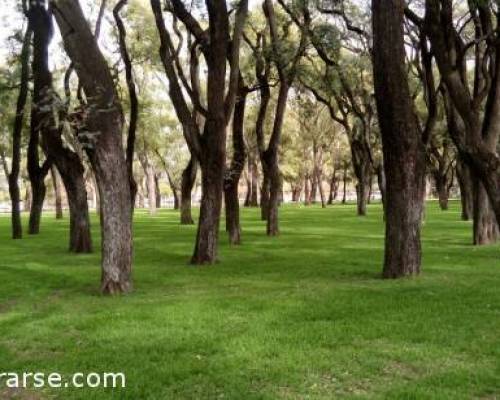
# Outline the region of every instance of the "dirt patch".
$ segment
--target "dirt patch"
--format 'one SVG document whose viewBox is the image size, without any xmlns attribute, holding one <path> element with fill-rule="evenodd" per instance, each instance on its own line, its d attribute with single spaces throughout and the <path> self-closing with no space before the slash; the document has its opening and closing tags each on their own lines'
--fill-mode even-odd
<svg viewBox="0 0 500 400">
<path fill-rule="evenodd" d="M 0 390 L 0 398 L 7 400 L 41 400 L 44 398 L 39 395 L 29 391 L 25 389 L 17 388 L 5 388 Z"/>
</svg>

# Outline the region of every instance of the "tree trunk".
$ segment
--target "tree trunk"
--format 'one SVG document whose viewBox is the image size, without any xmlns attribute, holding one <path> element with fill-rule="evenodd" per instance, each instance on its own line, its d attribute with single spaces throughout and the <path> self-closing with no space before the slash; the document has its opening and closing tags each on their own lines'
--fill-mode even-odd
<svg viewBox="0 0 500 400">
<path fill-rule="evenodd" d="M 425 150 L 417 124 L 409 88 L 405 60 L 403 22 L 404 0 L 372 0 L 373 28 L 373 61 L 375 94 L 382 140 L 387 192 L 385 247 L 385 255 L 383 273 L 383 278 L 396 278 L 420 273 L 421 257 L 420 229 L 421 225 L 425 171 Z"/>
<path fill-rule="evenodd" d="M 32 28 L 28 26 L 25 33 L 21 53 L 21 76 L 20 87 L 16 107 L 16 113 L 14 123 L 12 138 L 12 161 L 10 174 L 6 166 L 5 170 L 7 177 L 11 202 L 11 213 L 12 239 L 22 239 L 22 227 L 20 209 L 20 197 L 19 179 L 21 159 L 21 151 L 22 131 L 24 123 L 25 110 L 27 99 L 29 86 L 29 62 L 31 51 Z"/>
<path fill-rule="evenodd" d="M 262 162 L 263 180 L 260 193 L 261 220 L 266 221 L 267 219 L 269 206 L 270 188 L 270 179 L 268 170 L 269 168 Z"/>
<path fill-rule="evenodd" d="M 281 177 L 278 164 L 277 153 L 271 156 L 270 164 L 269 191 L 269 201 L 268 205 L 267 226 L 267 236 L 275 236 L 279 234 L 279 226 L 278 213 L 280 197 L 280 194 L 282 186 Z"/>
<path fill-rule="evenodd" d="M 150 215 L 154 215 L 156 212 L 156 190 L 155 173 L 154 168 L 147 154 L 147 148 L 145 143 L 144 147 L 144 151 L 139 153 L 139 159 L 144 171 L 146 182 L 146 187 L 148 202 L 148 206 Z"/>
<path fill-rule="evenodd" d="M 155 174 L 154 178 L 155 182 L 155 190 L 156 200 L 155 205 L 156 203 L 156 208 L 159 209 L 161 208 L 161 195 L 159 183 L 159 178 L 158 174 Z"/>
<path fill-rule="evenodd" d="M 317 190 L 318 192 L 317 181 L 316 172 L 314 168 L 311 178 L 311 186 L 310 193 L 309 204 L 313 204 L 317 203 Z"/>
<path fill-rule="evenodd" d="M 449 190 L 449 184 L 446 176 L 444 176 L 438 173 L 433 174 L 434 178 L 437 195 L 440 208 L 442 211 L 448 210 Z"/>
<path fill-rule="evenodd" d="M 230 244 L 235 245 L 239 245 L 241 241 L 240 212 L 239 207 L 239 199 L 238 192 L 239 182 L 245 163 L 246 151 L 244 137 L 244 122 L 247 90 L 240 80 L 240 88 L 234 111 L 233 120 L 233 127 L 232 131 L 233 137 L 233 158 L 230 166 L 225 175 L 224 184 L 224 189 L 226 217 L 226 230 L 228 234 Z"/>
<path fill-rule="evenodd" d="M 252 152 L 249 152 L 248 157 L 248 192 L 247 194 L 248 198 L 245 205 L 247 207 L 258 207 L 259 203 L 258 202 L 258 186 L 259 182 L 258 173 L 258 168 L 255 156 Z"/>
<path fill-rule="evenodd" d="M 25 212 L 30 212 L 31 208 L 32 200 L 31 186 L 28 184 L 26 184 L 25 194 L 24 207 L 23 207 Z"/>
<path fill-rule="evenodd" d="M 329 191 L 329 195 L 327 203 L 328 205 L 332 205 L 336 197 L 337 187 L 338 186 L 336 176 L 336 171 L 334 170 L 330 179 Z"/>
<path fill-rule="evenodd" d="M 107 294 L 125 293 L 132 289 L 131 273 L 132 261 L 131 197 L 129 179 L 122 143 L 123 114 L 111 73 L 91 31 L 78 1 L 61 0 L 53 3 L 53 10 L 60 29 L 66 51 L 74 64 L 87 99 L 89 103 L 86 117 L 79 128 L 80 140 L 85 141 L 86 149 L 98 183 L 101 213 L 102 261 L 101 292 Z M 86 137 L 80 134 L 84 131 L 88 133 L 99 132 L 98 136 Z"/>
<path fill-rule="evenodd" d="M 473 186 L 470 169 L 466 163 L 459 156 L 457 161 L 456 170 L 456 174 L 460 189 L 461 205 L 461 216 L 462 220 L 467 221 L 471 220 L 473 217 L 473 203 L 474 201 Z"/>
<path fill-rule="evenodd" d="M 44 182 L 45 174 L 37 174 L 30 178 L 31 186 L 32 199 L 30 212 L 29 219 L 28 232 L 30 235 L 39 234 L 40 230 L 40 224 L 46 192 L 46 187 Z"/>
<path fill-rule="evenodd" d="M 62 200 L 62 195 L 59 177 L 56 168 L 52 165 L 51 172 L 51 177 L 53 184 L 54 189 L 55 205 L 55 209 L 56 219 L 62 219 L 63 217 Z"/>
<path fill-rule="evenodd" d="M 343 177 L 343 191 L 342 204 L 346 204 L 346 198 L 347 194 L 346 190 L 347 184 L 347 165 L 344 166 Z"/>
<path fill-rule="evenodd" d="M 198 162 L 195 156 L 191 155 L 190 161 L 184 170 L 182 174 L 181 189 L 181 212 L 180 221 L 182 225 L 190 225 L 194 224 L 192 216 L 192 192 L 194 185 L 196 181 L 196 177 L 198 168 Z"/>
<path fill-rule="evenodd" d="M 133 166 L 135 147 L 136 134 L 139 112 L 139 104 L 133 71 L 132 63 L 126 42 L 126 28 L 119 13 L 129 0 L 119 0 L 113 10 L 113 14 L 118 30 L 120 51 L 125 70 L 126 81 L 129 94 L 130 106 L 130 111 L 129 126 L 127 139 L 126 158 L 127 168 L 129 179 L 132 211 L 135 205 L 135 199 L 137 191 L 137 184 L 134 177 L 133 170 Z M 158 195 L 158 189 L 155 193 Z M 102 5 L 105 5 L 103 1 Z"/>
<path fill-rule="evenodd" d="M 63 182 L 66 188 L 70 215 L 70 238 L 69 251 L 76 253 L 92 253 L 92 245 L 89 214 L 88 207 L 87 194 L 84 176 L 83 166 L 75 161 L 74 165 L 65 168 L 64 173 L 61 174 Z"/>
<path fill-rule="evenodd" d="M 476 178 L 474 186 L 473 220 L 473 245 L 484 245 L 496 243 L 499 237 L 499 226 L 497 222 L 496 217 L 492 209 L 490 201 L 483 185 Z"/>
<path fill-rule="evenodd" d="M 356 187 L 357 201 L 357 216 L 366 216 L 366 209 L 370 192 L 370 181 L 372 173 L 372 169 L 369 152 L 363 142 L 357 139 L 353 139 L 351 142 L 351 146 L 352 162 L 357 181 Z"/>
<path fill-rule="evenodd" d="M 200 160 L 200 164 L 202 176 L 202 195 L 200 207 L 200 215 L 194 252 L 191 262 L 198 265 L 211 264 L 217 262 L 218 238 L 222 200 L 225 158 L 225 125 L 220 121 L 214 120 L 206 120 L 204 136 L 208 134 L 214 139 L 207 143 L 207 148 Z"/>
<path fill-rule="evenodd" d="M 67 193 L 70 211 L 70 250 L 77 253 L 91 252 L 90 225 L 88 211 L 87 194 L 85 186 L 84 169 L 79 156 L 65 145 L 62 140 L 62 130 L 64 125 L 60 124 L 54 117 L 54 113 L 58 112 L 57 105 L 57 96 L 52 87 L 52 74 L 49 68 L 48 51 L 53 29 L 52 22 L 52 17 L 42 2 L 38 3 L 31 3 L 29 16 L 34 32 L 34 49 L 33 64 L 34 98 L 36 111 L 33 117 L 36 122 L 36 130 L 35 137 L 41 134 L 42 140 L 42 146 L 48 159 L 54 162 L 55 166 L 50 167 L 56 193 L 56 208 L 62 216 L 60 186 L 58 178 L 58 170 L 61 175 Z M 36 193 L 36 207 L 42 207 L 45 188 L 38 181 Z M 36 171 L 38 162 L 31 167 Z"/>
<path fill-rule="evenodd" d="M 308 173 L 307 175 L 306 173 L 304 180 L 304 205 L 307 206 L 311 204 L 311 197 L 310 192 L 311 194 L 309 183 L 310 182 Z"/>
<path fill-rule="evenodd" d="M 326 200 L 322 184 L 322 173 L 320 169 L 319 171 L 318 169 L 316 178 L 317 180 L 317 185 L 320 195 L 321 202 L 322 208 L 326 208 Z"/>
<path fill-rule="evenodd" d="M 376 170 L 377 174 L 377 179 L 378 187 L 380 192 L 382 205 L 384 209 L 384 213 L 385 211 L 386 199 L 386 184 L 385 173 L 383 165 L 379 165 Z"/>
</svg>

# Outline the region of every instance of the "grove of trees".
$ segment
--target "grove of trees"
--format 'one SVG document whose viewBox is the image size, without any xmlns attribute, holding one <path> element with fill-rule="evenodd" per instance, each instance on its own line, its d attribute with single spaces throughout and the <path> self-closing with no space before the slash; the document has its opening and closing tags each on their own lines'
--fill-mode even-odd
<svg viewBox="0 0 500 400">
<path fill-rule="evenodd" d="M 245 246 L 245 228 L 240 221 L 240 207 L 259 207 L 269 241 L 280 233 L 280 207 L 287 202 L 334 207 L 349 200 L 352 187 L 358 218 L 366 218 L 370 201 L 381 201 L 384 207 L 385 245 L 381 274 L 385 279 L 418 275 L 422 269 L 421 227 L 425 219 L 425 200 L 435 196 L 446 213 L 450 196 L 460 196 L 463 220 L 473 220 L 472 243 L 476 245 L 495 243 L 499 238 L 500 204 L 500 160 L 498 155 L 500 131 L 500 5 L 496 1 L 408 0 L 263 0 L 259 2 L 214 0 L 191 2 L 180 0 L 23 0 L 12 2 L 10 14 L 22 22 L 9 34 L 7 56 L 0 68 L 0 157 L 10 199 L 13 239 L 23 239 L 22 204 L 29 213 L 28 235 L 43 234 L 42 215 L 53 192 L 58 219 L 65 217 L 63 204 L 67 204 L 69 220 L 69 252 L 89 253 L 102 248 L 100 291 L 105 294 L 125 293 L 133 289 L 133 209 L 146 207 L 153 216 L 171 197 L 172 207 L 179 211 L 179 224 L 198 224 L 190 263 L 197 266 L 212 265 L 218 261 L 221 218 L 231 246 Z M 101 246 L 91 237 L 91 208 L 99 214 Z M 191 208 L 199 203 L 199 216 L 196 222 Z"/>
</svg>

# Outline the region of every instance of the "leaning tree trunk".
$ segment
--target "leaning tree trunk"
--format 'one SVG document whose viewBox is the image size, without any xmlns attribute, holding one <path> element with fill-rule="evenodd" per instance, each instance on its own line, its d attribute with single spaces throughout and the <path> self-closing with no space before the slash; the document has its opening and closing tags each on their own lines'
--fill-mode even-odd
<svg viewBox="0 0 500 400">
<path fill-rule="evenodd" d="M 47 161 L 41 166 L 43 167 L 38 166 L 38 161 L 32 159 L 27 162 L 33 166 L 28 168 L 30 177 L 31 190 L 32 196 L 28 227 L 28 232 L 30 235 L 39 234 L 40 230 L 40 224 L 46 192 L 46 186 L 44 181 L 50 169 Z M 38 149 L 35 150 L 38 154 Z M 38 148 L 38 142 L 36 146 Z"/>
<path fill-rule="evenodd" d="M 473 222 L 473 241 L 474 245 L 484 245 L 496 243 L 499 237 L 499 226 L 497 222 L 496 217 L 485 189 L 477 178 L 474 182 Z"/>
<path fill-rule="evenodd" d="M 383 273 L 383 278 L 396 278 L 420 273 L 421 257 L 420 229 L 421 225 L 425 171 L 425 150 L 417 124 L 409 88 L 405 60 L 403 21 L 403 13 L 405 4 L 404 0 L 372 0 L 373 28 L 373 64 L 376 102 L 382 139 L 387 197 L 386 215 L 385 254 Z"/>
<path fill-rule="evenodd" d="M 181 203 L 180 207 L 181 211 L 180 221 L 182 225 L 190 225 L 194 224 L 192 216 L 192 192 L 194 185 L 196 181 L 196 177 L 198 168 L 198 162 L 195 156 L 191 155 L 190 161 L 184 170 L 183 169 L 181 184 Z"/>
<path fill-rule="evenodd" d="M 92 248 L 90 236 L 90 225 L 88 211 L 87 194 L 85 186 L 84 169 L 79 156 L 65 145 L 62 140 L 62 130 L 64 125 L 58 123 L 54 116 L 58 111 L 57 106 L 57 97 L 52 86 L 52 74 L 49 68 L 48 50 L 53 29 L 51 16 L 43 3 L 33 2 L 30 7 L 30 19 L 34 32 L 33 76 L 34 84 L 34 96 L 36 111 L 33 117 L 36 122 L 34 135 L 35 139 L 40 133 L 42 138 L 42 146 L 48 158 L 56 164 L 50 168 L 56 193 L 56 205 L 62 217 L 60 188 L 58 176 L 58 170 L 61 175 L 67 193 L 70 211 L 70 251 L 78 253 L 91 252 Z M 40 200 L 44 195 L 44 186 L 38 184 L 36 193 L 37 203 L 44 203 Z M 36 171 L 38 162 L 34 162 L 32 169 Z"/>
<path fill-rule="evenodd" d="M 235 106 L 233 118 L 233 158 L 230 166 L 225 175 L 224 184 L 224 193 L 226 217 L 226 230 L 228 234 L 230 244 L 235 245 L 239 245 L 241 241 L 240 212 L 239 205 L 239 197 L 238 192 L 239 182 L 245 163 L 245 159 L 244 122 L 247 90 L 240 87 L 239 94 Z"/>
<path fill-rule="evenodd" d="M 459 155 L 456 166 L 456 174 L 460 189 L 461 207 L 461 216 L 462 220 L 467 221 L 471 220 L 473 217 L 473 203 L 474 201 L 473 186 L 470 167 L 462 160 Z"/>
<path fill-rule="evenodd" d="M 62 200 L 62 195 L 59 177 L 56 168 L 53 166 L 51 169 L 51 178 L 53 183 L 55 203 L 55 209 L 56 219 L 62 219 L 63 217 Z"/>
<path fill-rule="evenodd" d="M 21 81 L 17 100 L 16 109 L 12 139 L 12 159 L 11 170 L 8 176 L 8 184 L 11 203 L 11 213 L 12 239 L 18 239 L 22 238 L 22 229 L 20 209 L 20 196 L 19 179 L 21 159 L 21 151 L 22 131 L 24 123 L 24 118 L 28 92 L 29 78 L 29 63 L 31 48 L 32 29 L 29 25 L 25 32 L 21 54 Z M 6 173 L 8 172 L 6 166 Z"/>
<path fill-rule="evenodd" d="M 99 132 L 98 136 L 85 137 L 80 135 L 81 140 L 87 139 L 85 146 L 98 183 L 101 213 L 102 261 L 101 292 L 107 294 L 125 293 L 132 289 L 131 273 L 132 261 L 131 197 L 128 173 L 122 143 L 123 114 L 111 73 L 92 33 L 78 1 L 66 0 L 53 1 L 53 8 L 61 33 L 66 51 L 74 65 L 88 101 L 88 114 L 84 120 L 79 132 Z"/>
<path fill-rule="evenodd" d="M 43 123 L 42 118 L 41 108 L 37 106 L 43 97 L 43 95 L 37 86 L 33 91 L 33 100 L 30 131 L 30 137 L 28 146 L 27 163 L 28 174 L 31 186 L 32 197 L 32 201 L 29 218 L 28 233 L 32 235 L 40 232 L 40 222 L 46 193 L 45 178 L 50 170 L 51 162 L 48 158 L 40 167 L 39 162 L 39 127 Z"/>
</svg>

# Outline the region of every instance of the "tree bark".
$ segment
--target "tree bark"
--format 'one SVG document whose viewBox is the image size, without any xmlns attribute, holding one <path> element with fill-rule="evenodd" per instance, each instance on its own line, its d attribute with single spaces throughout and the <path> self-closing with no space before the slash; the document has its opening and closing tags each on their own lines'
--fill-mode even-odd
<svg viewBox="0 0 500 400">
<path fill-rule="evenodd" d="M 248 200 L 245 205 L 247 207 L 258 207 L 259 204 L 258 199 L 258 187 L 259 183 L 258 168 L 255 155 L 250 152 L 248 154 L 248 183 L 247 181 L 248 189 L 247 196 Z"/>
<path fill-rule="evenodd" d="M 403 23 L 404 0 L 372 0 L 373 28 L 373 61 L 375 93 L 382 139 L 386 181 L 386 216 L 385 255 L 383 271 L 383 278 L 397 278 L 420 273 L 421 257 L 420 229 L 421 225 L 425 171 L 425 150 L 417 124 L 409 88 L 405 62 Z"/>
<path fill-rule="evenodd" d="M 342 204 L 346 204 L 347 198 L 346 199 L 347 193 L 347 189 L 346 191 L 347 185 L 347 173 L 348 169 L 347 164 L 344 165 L 343 174 L 343 191 Z"/>
<path fill-rule="evenodd" d="M 489 199 L 483 185 L 479 180 L 475 180 L 474 185 L 473 221 L 473 245 L 484 245 L 496 243 L 499 237 L 499 227 Z"/>
<path fill-rule="evenodd" d="M 381 200 L 384 211 L 385 213 L 386 199 L 386 184 L 385 173 L 383 165 L 379 165 L 376 170 L 377 174 L 377 181 L 379 189 L 381 196 Z"/>
<path fill-rule="evenodd" d="M 351 149 L 353 169 L 357 179 L 356 189 L 357 199 L 357 216 L 365 216 L 370 190 L 370 179 L 372 172 L 372 167 L 368 151 L 362 142 L 356 139 L 352 139 L 350 145 Z"/>
<path fill-rule="evenodd" d="M 83 166 L 78 155 L 67 147 L 62 140 L 62 133 L 63 125 L 57 122 L 53 115 L 60 112 L 57 107 L 57 96 L 52 87 L 52 74 L 49 69 L 48 51 L 53 29 L 52 22 L 52 16 L 46 8 L 42 1 L 38 2 L 32 2 L 29 14 L 34 32 L 34 52 L 33 61 L 34 97 L 36 112 L 34 116 L 36 123 L 36 136 L 41 135 L 43 148 L 47 158 L 53 161 L 55 165 L 51 168 L 56 194 L 56 203 L 58 196 L 59 208 L 61 208 L 61 199 L 57 173 L 59 171 L 67 193 L 70 212 L 70 242 L 69 247 L 70 251 L 78 253 L 87 253 L 92 251 L 92 247 L 90 235 L 90 224 Z M 43 204 L 44 186 L 38 185 L 35 204 Z M 35 164 L 32 168 L 37 169 Z"/>
<path fill-rule="evenodd" d="M 102 259 L 101 292 L 107 294 L 125 293 L 132 289 L 131 271 L 132 267 L 132 256 L 131 201 L 129 179 L 122 143 L 123 114 L 111 73 L 91 31 L 78 1 L 60 0 L 51 4 L 60 29 L 66 51 L 74 64 L 88 102 L 88 106 L 78 127 L 79 137 L 84 144 L 96 177 L 99 193 L 101 213 Z"/>
<path fill-rule="evenodd" d="M 146 186 L 148 202 L 148 206 L 150 215 L 154 215 L 156 212 L 156 187 L 154 166 L 152 164 L 147 154 L 147 149 L 145 144 L 143 153 L 139 152 L 139 159 L 144 171 L 146 180 Z"/>
<path fill-rule="evenodd" d="M 198 163 L 195 156 L 191 155 L 190 161 L 184 170 L 182 174 L 181 189 L 181 221 L 180 221 L 182 225 L 190 225 L 194 224 L 192 216 L 192 192 L 196 179 L 198 167 Z"/>
<path fill-rule="evenodd" d="M 461 205 L 461 217 L 463 221 L 470 221 L 473 217 L 473 205 L 474 199 L 473 190 L 473 186 L 470 169 L 466 163 L 459 156 L 457 161 L 456 168 L 456 174 L 460 189 Z"/>
<path fill-rule="evenodd" d="M 22 227 L 20 209 L 20 197 L 19 179 L 21 159 L 21 150 L 22 132 L 24 121 L 26 102 L 27 102 L 29 78 L 29 62 L 31 51 L 32 28 L 28 25 L 25 31 L 21 53 L 21 74 L 20 87 L 16 107 L 16 113 L 14 123 L 12 139 L 12 161 L 10 173 L 6 170 L 11 202 L 11 215 L 12 239 L 22 239 Z"/>
<path fill-rule="evenodd" d="M 459 115 L 463 125 L 464 136 L 454 134 L 455 130 L 450 128 L 450 134 L 460 154 L 470 167 L 475 177 L 479 178 L 489 196 L 491 205 L 498 221 L 500 218 L 500 159 L 496 151 L 500 132 L 500 42 L 483 40 L 483 38 L 492 36 L 488 30 L 498 30 L 498 24 L 494 29 L 492 22 L 490 4 L 481 2 L 468 2 L 470 12 L 483 14 L 480 19 L 470 18 L 475 26 L 475 37 L 471 42 L 475 47 L 474 92 L 471 93 L 466 77 L 469 73 L 465 57 L 457 57 L 465 45 L 460 33 L 456 31 L 453 13 L 454 8 L 451 0 L 427 0 L 424 24 L 432 46 L 432 50 L 444 84 L 443 89 L 446 109 L 454 111 L 447 113 L 450 122 L 456 119 L 455 113 Z M 451 101 L 453 105 L 447 105 Z"/>
<path fill-rule="evenodd" d="M 154 177 L 155 185 L 156 205 L 156 208 L 159 209 L 161 208 L 161 195 L 159 183 L 159 175 L 157 174 L 156 173 Z"/>
<path fill-rule="evenodd" d="M 434 173 L 433 175 L 440 208 L 444 211 L 448 210 L 449 190 L 450 189 L 448 180 L 446 176 L 438 173 Z"/>
<path fill-rule="evenodd" d="M 133 165 L 135 148 L 136 134 L 139 112 L 139 104 L 133 71 L 132 62 L 128 50 L 126 42 L 126 30 L 120 15 L 120 12 L 129 0 L 120 0 L 116 5 L 113 10 L 114 19 L 118 28 L 120 52 L 125 68 L 126 81 L 129 94 L 130 104 L 130 115 L 127 140 L 126 157 L 127 169 L 129 177 L 132 211 L 135 204 L 135 199 L 137 191 L 137 184 L 135 181 L 133 171 Z"/>
<path fill-rule="evenodd" d="M 62 195 L 59 177 L 56 168 L 52 165 L 51 172 L 51 178 L 53 183 L 54 193 L 55 205 L 55 209 L 56 219 L 63 219 Z"/>
<path fill-rule="evenodd" d="M 246 102 L 247 90 L 240 80 L 240 88 L 234 111 L 232 135 L 233 137 L 233 155 L 231 164 L 225 175 L 224 184 L 224 193 L 226 217 L 226 230 L 228 234 L 230 244 L 238 246 L 241 242 L 241 235 L 239 198 L 238 191 L 240 178 L 244 168 L 246 156 L 246 148 L 244 138 L 244 123 Z"/>
</svg>

